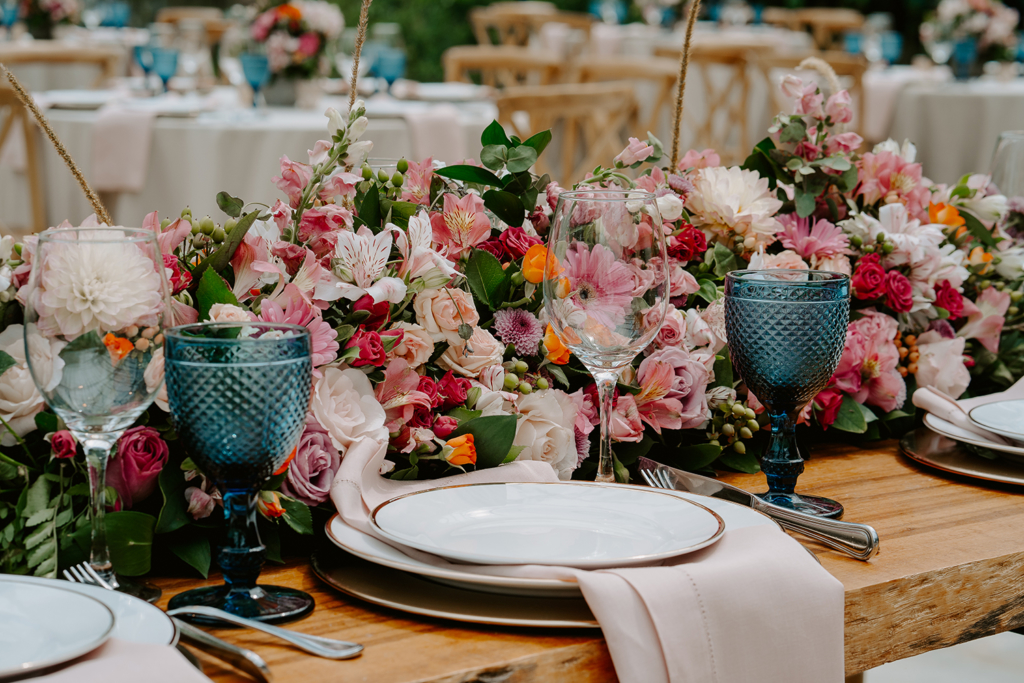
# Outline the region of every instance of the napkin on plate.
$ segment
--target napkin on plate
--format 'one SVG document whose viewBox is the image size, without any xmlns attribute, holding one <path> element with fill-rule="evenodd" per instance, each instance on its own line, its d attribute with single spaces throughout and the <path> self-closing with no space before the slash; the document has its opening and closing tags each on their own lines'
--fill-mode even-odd
<svg viewBox="0 0 1024 683">
<path fill-rule="evenodd" d="M 132 642 L 112 638 L 96 650 L 54 673 L 31 679 L 35 683 L 137 683 L 141 681 L 148 683 L 211 683 L 209 679 L 188 662 L 180 653 L 170 646 Z"/>
<path fill-rule="evenodd" d="M 152 135 L 153 124 L 158 112 L 150 108 L 130 108 L 117 104 L 110 104 L 100 110 L 93 128 L 92 138 L 93 150 L 92 173 L 92 185 L 97 191 L 114 192 L 141 192 L 145 185 Z"/>
<path fill-rule="evenodd" d="M 458 108 L 451 104 L 439 104 L 425 107 L 411 107 L 404 110 L 403 116 L 410 131 L 412 153 L 415 160 L 421 160 L 431 157 L 450 163 L 463 160 L 468 156 Z"/>
<path fill-rule="evenodd" d="M 1004 392 L 960 400 L 955 399 L 935 388 L 920 387 L 913 393 L 912 401 L 915 406 L 980 437 L 999 445 L 1013 445 L 1010 440 L 986 430 L 972 421 L 968 414 L 970 410 L 980 405 L 1003 400 L 1024 399 L 1024 377 Z"/>
<path fill-rule="evenodd" d="M 762 526 L 727 531 L 719 542 L 707 548 L 654 566 L 588 571 L 563 567 L 450 565 L 445 559 L 388 542 L 411 556 L 462 571 L 577 581 L 605 636 L 619 680 L 624 683 L 746 683 L 752 680 L 784 680 L 788 683 L 842 683 L 844 672 L 844 588 L 795 541 L 778 528 Z M 388 445 L 382 441 L 362 440 L 345 453 L 330 494 L 345 523 L 379 538 L 368 521 L 369 512 L 390 498 L 414 491 L 452 485 L 491 482 L 556 481 L 553 470 L 544 462 L 522 462 L 431 481 L 394 481 L 378 474 Z"/>
</svg>

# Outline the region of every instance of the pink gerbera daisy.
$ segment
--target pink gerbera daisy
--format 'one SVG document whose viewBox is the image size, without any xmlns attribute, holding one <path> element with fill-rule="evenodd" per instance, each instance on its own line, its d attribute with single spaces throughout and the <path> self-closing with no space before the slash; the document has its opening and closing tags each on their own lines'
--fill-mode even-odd
<svg viewBox="0 0 1024 683">
<path fill-rule="evenodd" d="M 574 304 L 596 322 L 612 330 L 623 323 L 632 301 L 633 280 L 630 272 L 624 264 L 616 259 L 614 253 L 602 244 L 596 244 L 590 251 L 585 244 L 578 243 L 568 250 L 565 260 L 565 275 L 569 280 Z"/>
<path fill-rule="evenodd" d="M 827 258 L 848 253 L 849 240 L 842 230 L 827 220 L 819 219 L 812 224 L 810 218 L 799 218 L 794 213 L 777 217 L 784 228 L 776 234 L 785 248 L 793 250 L 804 259 L 810 259 L 813 255 L 819 258 Z"/>
</svg>

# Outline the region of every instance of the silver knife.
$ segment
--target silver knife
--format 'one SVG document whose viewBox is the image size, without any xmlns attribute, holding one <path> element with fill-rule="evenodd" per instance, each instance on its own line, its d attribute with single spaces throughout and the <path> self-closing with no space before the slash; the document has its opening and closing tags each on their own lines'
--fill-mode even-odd
<svg viewBox="0 0 1024 683">
<path fill-rule="evenodd" d="M 705 496 L 717 498 L 742 505 L 769 516 L 784 528 L 799 533 L 860 560 L 867 561 L 879 551 L 879 538 L 875 529 L 867 525 L 816 517 L 771 504 L 744 490 L 717 480 L 672 468 L 643 457 L 639 459 L 640 470 L 660 471 L 667 474 L 675 489 Z"/>
<path fill-rule="evenodd" d="M 175 617 L 171 617 L 183 638 L 211 655 L 228 663 L 263 683 L 272 683 L 272 676 L 269 668 L 262 658 L 254 652 L 235 646 Z"/>
</svg>

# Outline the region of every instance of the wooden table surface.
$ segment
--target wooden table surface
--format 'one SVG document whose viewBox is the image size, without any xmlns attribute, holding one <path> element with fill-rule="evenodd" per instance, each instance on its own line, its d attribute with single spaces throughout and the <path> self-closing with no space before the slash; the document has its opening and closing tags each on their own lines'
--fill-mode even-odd
<svg viewBox="0 0 1024 683">
<path fill-rule="evenodd" d="M 925 469 L 897 454 L 895 441 L 869 447 L 835 446 L 820 447 L 799 481 L 801 492 L 833 497 L 846 505 L 846 519 L 874 525 L 881 539 L 881 552 L 867 564 L 808 542 L 826 569 L 842 582 L 846 590 L 846 669 L 848 676 L 899 659 L 1024 626 L 1024 488 L 983 486 L 966 479 Z M 359 659 L 331 661 L 310 656 L 253 631 L 214 630 L 222 638 L 257 651 L 269 663 L 277 681 L 312 683 L 337 680 L 382 683 L 524 683 L 529 680 L 575 683 L 617 680 L 600 631 L 564 631 L 476 626 L 418 617 L 360 602 L 332 590 L 315 577 L 305 562 L 266 566 L 260 582 L 299 588 L 313 594 L 318 604 L 313 614 L 293 626 L 303 631 L 362 643 L 367 647 Z M 165 578 L 154 580 L 165 590 L 161 608 L 171 596 L 191 587 L 221 583 L 218 575 L 204 581 Z M 245 676 L 200 653 L 206 673 L 216 681 L 247 681 Z M 730 474 L 724 480 L 749 490 L 764 490 L 763 475 Z"/>
</svg>

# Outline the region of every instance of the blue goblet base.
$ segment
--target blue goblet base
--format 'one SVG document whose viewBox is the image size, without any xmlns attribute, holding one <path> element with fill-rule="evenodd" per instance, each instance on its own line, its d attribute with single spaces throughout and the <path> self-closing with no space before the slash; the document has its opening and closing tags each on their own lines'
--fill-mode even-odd
<svg viewBox="0 0 1024 683">
<path fill-rule="evenodd" d="M 193 606 L 206 606 L 218 608 L 238 616 L 269 623 L 278 623 L 294 620 L 305 616 L 313 611 L 315 605 L 314 598 L 305 592 L 285 587 L 265 585 L 259 585 L 249 588 L 233 587 L 226 585 L 194 589 L 178 594 L 169 601 L 168 609 L 175 609 Z M 191 616 L 181 617 L 195 623 L 224 627 L 223 622 Z"/>
<path fill-rule="evenodd" d="M 814 516 L 828 518 L 839 519 L 843 516 L 844 508 L 841 504 L 831 499 L 822 497 L 801 495 L 792 493 L 768 492 L 755 495 L 768 503 Z"/>
</svg>

